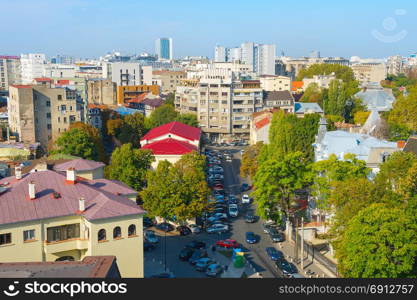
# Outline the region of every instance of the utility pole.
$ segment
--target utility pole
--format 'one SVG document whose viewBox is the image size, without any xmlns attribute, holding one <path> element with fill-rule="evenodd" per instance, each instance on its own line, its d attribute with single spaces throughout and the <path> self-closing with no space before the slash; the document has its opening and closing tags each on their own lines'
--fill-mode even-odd
<svg viewBox="0 0 417 300">
<path fill-rule="evenodd" d="M 304 219 L 302 216 L 301 221 L 301 269 L 303 272 L 304 268 Z"/>
<path fill-rule="evenodd" d="M 296 215 L 295 216 L 295 260 L 297 263 L 298 259 L 298 219 Z"/>
</svg>

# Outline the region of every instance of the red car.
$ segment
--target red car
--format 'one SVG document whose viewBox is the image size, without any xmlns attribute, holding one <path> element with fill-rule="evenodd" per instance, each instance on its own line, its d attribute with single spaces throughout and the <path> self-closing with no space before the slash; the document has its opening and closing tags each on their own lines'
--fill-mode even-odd
<svg viewBox="0 0 417 300">
<path fill-rule="evenodd" d="M 215 190 L 223 190 L 224 188 L 225 187 L 221 184 L 217 184 L 212 188 Z"/>
<path fill-rule="evenodd" d="M 238 248 L 241 246 L 234 240 L 228 239 L 226 240 L 221 240 L 216 242 L 216 246 L 222 247 L 225 248 Z"/>
</svg>

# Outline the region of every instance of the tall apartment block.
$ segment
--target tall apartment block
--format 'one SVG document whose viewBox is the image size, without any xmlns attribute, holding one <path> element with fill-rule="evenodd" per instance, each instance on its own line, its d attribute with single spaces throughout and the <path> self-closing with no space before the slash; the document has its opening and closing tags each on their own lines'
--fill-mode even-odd
<svg viewBox="0 0 417 300">
<path fill-rule="evenodd" d="M 20 57 L 18 56 L 0 56 L 0 89 L 8 90 L 9 89 L 9 85 L 17 84 L 21 83 L 21 68 Z"/>
<path fill-rule="evenodd" d="M 43 148 L 47 147 L 50 140 L 54 140 L 62 133 L 68 130 L 71 123 L 79 121 L 83 121 L 83 105 L 77 96 L 77 92 L 68 88 L 51 88 L 47 86 L 40 85 L 36 86 L 24 85 L 11 85 L 9 89 L 9 100 L 8 104 L 9 124 L 11 135 L 16 136 L 17 140 L 23 142 L 32 143 L 39 142 Z"/>
<path fill-rule="evenodd" d="M 249 137 L 249 131 L 250 117 L 253 112 L 261 110 L 263 106 L 262 102 L 263 94 L 259 81 L 252 81 L 242 80 L 236 77 L 234 72 L 228 70 L 214 69 L 205 71 L 201 78 L 188 79 L 183 81 L 183 85 L 177 88 L 175 103 L 176 109 L 182 113 L 192 113 L 197 115 L 202 131 L 208 135 L 210 139 L 230 139 L 233 137 Z"/>
<path fill-rule="evenodd" d="M 215 51 L 215 62 L 229 62 L 240 61 L 244 64 L 253 66 L 253 70 L 259 75 L 275 75 L 275 65 L 276 45 L 257 44 L 250 42 L 241 44 L 240 48 L 227 48 L 220 46 L 216 46 Z"/>
<path fill-rule="evenodd" d="M 160 38 L 156 40 L 155 45 L 155 51 L 157 56 L 159 60 L 172 60 L 173 58 L 173 39 L 171 38 Z"/>
<path fill-rule="evenodd" d="M 23 84 L 31 84 L 35 77 L 36 78 L 43 77 L 44 75 L 46 63 L 46 59 L 44 54 L 22 54 L 20 58 L 21 59 L 22 81 Z"/>
</svg>

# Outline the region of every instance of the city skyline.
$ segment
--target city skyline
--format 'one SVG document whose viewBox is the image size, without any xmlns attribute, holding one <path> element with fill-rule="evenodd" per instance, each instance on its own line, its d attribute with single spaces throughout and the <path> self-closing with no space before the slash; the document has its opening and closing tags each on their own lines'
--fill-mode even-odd
<svg viewBox="0 0 417 300">
<path fill-rule="evenodd" d="M 138 3 L 134 1 L 123 1 L 121 6 L 111 3 L 102 4 L 97 1 L 68 0 L 57 3 L 48 0 L 43 0 L 33 3 L 27 0 L 12 2 L 0 1 L 4 10 L 9 12 L 0 21 L 4 30 L 1 50 L 2 54 L 17 55 L 24 53 L 44 53 L 49 57 L 59 54 L 66 54 L 76 57 L 86 58 L 97 57 L 114 50 L 127 54 L 134 54 L 144 52 L 154 53 L 154 41 L 158 38 L 168 36 L 173 38 L 175 44 L 174 57 L 195 56 L 206 56 L 213 58 L 215 45 L 237 46 L 244 42 L 251 41 L 267 44 L 276 44 L 278 57 L 282 52 L 289 56 L 308 56 L 312 50 L 319 50 L 323 56 L 339 56 L 348 57 L 355 56 L 380 58 L 398 54 L 408 56 L 416 51 L 412 41 L 416 38 L 415 4 L 410 1 L 400 1 L 394 4 L 382 0 L 377 8 L 368 3 L 339 4 L 323 1 L 319 4 L 300 1 L 294 4 L 278 3 L 267 0 L 261 1 L 255 8 L 252 4 L 233 1 L 225 3 L 215 0 L 207 7 L 199 3 L 189 3 L 161 1 L 154 3 Z M 22 34 L 26 37 L 23 44 Z M 141 11 L 152 12 L 145 14 Z"/>
</svg>

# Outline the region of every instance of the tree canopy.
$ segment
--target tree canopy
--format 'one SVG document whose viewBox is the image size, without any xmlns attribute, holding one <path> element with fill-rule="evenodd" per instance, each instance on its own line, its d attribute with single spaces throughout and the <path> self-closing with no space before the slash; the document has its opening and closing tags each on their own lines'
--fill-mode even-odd
<svg viewBox="0 0 417 300">
<path fill-rule="evenodd" d="M 185 221 L 188 219 L 200 216 L 208 204 L 208 196 L 209 190 L 206 182 L 205 173 L 205 158 L 194 152 L 183 156 L 178 162 L 173 165 L 167 161 L 161 161 L 155 170 L 149 171 L 147 175 L 147 187 L 140 193 L 144 207 L 151 216 L 157 216 L 162 217 L 168 220 L 179 221 Z"/>
<path fill-rule="evenodd" d="M 409 95 L 405 96 L 401 94 L 394 103 L 393 109 L 389 114 L 388 121 L 390 125 L 399 126 L 407 129 L 412 132 L 417 132 L 417 84 L 409 89 Z"/>
<path fill-rule="evenodd" d="M 416 222 L 401 209 L 388 207 L 382 204 L 374 204 L 362 210 L 348 223 L 344 237 L 337 255 L 339 263 L 339 271 L 344 277 L 353 278 L 398 278 L 411 277 L 415 278 L 417 274 L 416 268 L 417 246 L 417 231 Z"/>
<path fill-rule="evenodd" d="M 99 156 L 95 142 L 95 140 L 89 134 L 87 131 L 77 128 L 73 128 L 61 134 L 56 141 L 54 149 L 51 154 L 65 154 L 80 157 L 85 159 L 94 160 L 98 160 Z"/>
<path fill-rule="evenodd" d="M 248 177 L 253 178 L 255 175 L 257 171 L 259 162 L 258 158 L 263 146 L 264 146 L 263 142 L 258 142 L 257 144 L 247 147 L 242 157 L 240 171 L 240 176 L 243 177 Z"/>
<path fill-rule="evenodd" d="M 140 149 L 134 149 L 130 143 L 123 145 L 115 150 L 112 154 L 110 165 L 106 167 L 106 177 L 110 179 L 120 181 L 138 191 L 142 190 L 145 186 L 146 182 L 146 174 L 152 163 L 155 159 L 151 151 Z"/>
<path fill-rule="evenodd" d="M 314 64 L 309 67 L 300 71 L 298 77 L 297 75 L 297 80 L 301 81 L 305 78 L 313 78 L 314 75 L 330 75 L 335 72 L 335 78 L 340 79 L 346 83 L 355 81 L 355 79 L 353 71 L 350 67 L 336 64 Z"/>
<path fill-rule="evenodd" d="M 105 153 L 104 148 L 101 132 L 96 128 L 92 125 L 81 122 L 75 122 L 71 124 L 69 128 L 70 130 L 76 128 L 86 132 L 92 139 L 95 145 L 97 152 L 98 156 L 98 160 L 103 161 L 101 162 L 106 162 L 107 160 Z"/>
</svg>

